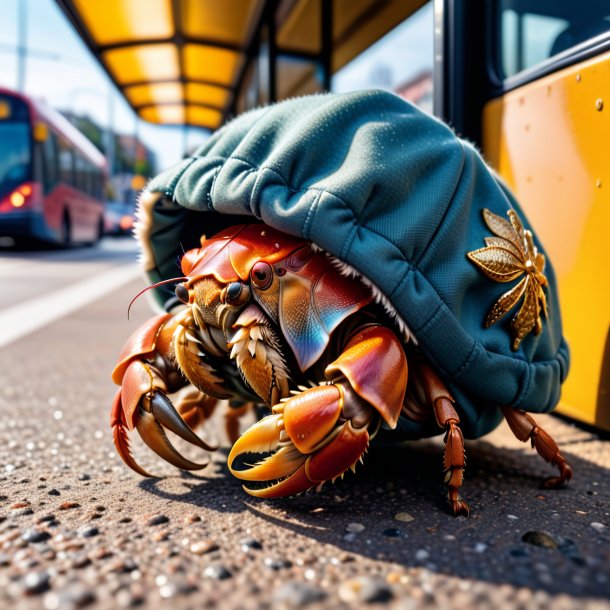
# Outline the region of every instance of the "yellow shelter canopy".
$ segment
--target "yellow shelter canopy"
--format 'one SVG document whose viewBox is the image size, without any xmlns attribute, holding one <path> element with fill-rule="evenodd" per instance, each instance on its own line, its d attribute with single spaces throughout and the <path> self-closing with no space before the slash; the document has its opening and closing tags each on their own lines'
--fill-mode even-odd
<svg viewBox="0 0 610 610">
<path fill-rule="evenodd" d="M 56 0 L 130 104 L 142 119 L 155 123 L 192 125 L 215 130 L 231 115 L 258 104 L 327 88 L 332 74 L 424 4 L 424 0 L 103 0 Z"/>
</svg>

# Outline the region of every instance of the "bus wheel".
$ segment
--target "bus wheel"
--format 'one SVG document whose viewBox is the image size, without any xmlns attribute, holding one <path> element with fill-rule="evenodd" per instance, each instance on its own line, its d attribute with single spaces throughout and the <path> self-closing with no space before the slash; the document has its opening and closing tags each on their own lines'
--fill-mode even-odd
<svg viewBox="0 0 610 610">
<path fill-rule="evenodd" d="M 71 223 L 69 215 L 67 211 L 63 213 L 60 235 L 60 241 L 63 246 L 70 246 L 72 242 L 71 229 Z"/>
</svg>

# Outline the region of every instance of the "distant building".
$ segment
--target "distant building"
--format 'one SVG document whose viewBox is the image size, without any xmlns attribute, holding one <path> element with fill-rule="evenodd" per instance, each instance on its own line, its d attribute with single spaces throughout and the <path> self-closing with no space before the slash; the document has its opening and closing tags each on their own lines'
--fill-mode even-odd
<svg viewBox="0 0 610 610">
<path fill-rule="evenodd" d="M 112 133 L 112 155 L 108 154 L 109 133 L 87 116 L 81 116 L 68 111 L 62 111 L 63 115 L 91 140 L 107 158 L 112 157 L 112 167 L 109 171 L 109 178 L 107 188 L 107 199 L 133 203 L 137 194 L 149 178 L 157 173 L 155 154 L 140 140 L 134 135 Z"/>
<path fill-rule="evenodd" d="M 413 103 L 426 112 L 433 114 L 433 76 L 431 71 L 426 70 L 419 73 L 415 76 L 395 89 L 395 93 L 404 99 Z"/>
</svg>

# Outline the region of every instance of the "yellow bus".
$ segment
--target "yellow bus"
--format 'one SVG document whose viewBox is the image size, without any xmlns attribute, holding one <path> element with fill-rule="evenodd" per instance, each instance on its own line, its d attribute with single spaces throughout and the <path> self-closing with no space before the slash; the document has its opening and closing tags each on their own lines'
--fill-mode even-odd
<svg viewBox="0 0 610 610">
<path fill-rule="evenodd" d="M 452 124 L 459 134 L 478 143 L 487 161 L 499 172 L 521 203 L 553 261 L 559 283 L 564 332 L 571 349 L 571 370 L 563 389 L 559 412 L 581 421 L 610 431 L 610 255 L 604 244 L 610 233 L 610 3 L 602 0 L 499 0 L 483 2 L 448 0 L 435 2 L 435 63 L 434 80 L 435 113 Z"/>
</svg>

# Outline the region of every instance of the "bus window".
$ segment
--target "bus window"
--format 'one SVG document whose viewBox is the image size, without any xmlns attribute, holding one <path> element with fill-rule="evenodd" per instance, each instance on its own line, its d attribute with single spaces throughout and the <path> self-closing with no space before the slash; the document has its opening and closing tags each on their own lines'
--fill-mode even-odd
<svg viewBox="0 0 610 610">
<path fill-rule="evenodd" d="M 0 119 L 0 200 L 24 182 L 31 179 L 31 161 L 30 157 L 31 137 L 31 131 L 27 106 L 19 100 L 0 96 L 0 103 L 4 110 Z"/>
<path fill-rule="evenodd" d="M 500 32 L 497 56 L 499 60 L 498 71 L 501 78 L 508 78 L 524 70 L 532 68 L 561 53 L 610 30 L 610 5 L 606 1 L 594 0 L 587 4 L 587 10 L 583 10 L 579 4 L 570 2 L 537 3 L 530 0 L 501 0 L 499 7 Z"/>
<path fill-rule="evenodd" d="M 59 173 L 57 149 L 57 136 L 50 130 L 49 130 L 47 139 L 42 144 L 43 166 L 44 188 L 44 192 L 47 193 L 52 190 L 59 180 Z"/>
<path fill-rule="evenodd" d="M 70 185 L 74 184 L 75 178 L 74 168 L 75 164 L 74 159 L 74 153 L 69 143 L 61 137 L 59 140 L 59 159 L 60 177 L 61 181 Z"/>
</svg>

